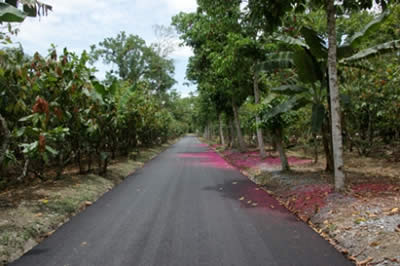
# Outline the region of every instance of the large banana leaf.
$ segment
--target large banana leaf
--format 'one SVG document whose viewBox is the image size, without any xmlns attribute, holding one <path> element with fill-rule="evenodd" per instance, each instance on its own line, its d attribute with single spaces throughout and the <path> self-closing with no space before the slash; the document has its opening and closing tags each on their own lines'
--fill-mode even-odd
<svg viewBox="0 0 400 266">
<path fill-rule="evenodd" d="M 325 40 L 315 31 L 313 29 L 306 27 L 302 27 L 301 32 L 301 33 L 310 49 L 309 49 L 314 57 L 321 59 L 326 60 L 327 56 L 327 49 Z"/>
<path fill-rule="evenodd" d="M 23 22 L 26 16 L 22 11 L 11 5 L 6 3 L 1 3 L 0 1 L 0 23 L 5 22 Z"/>
<path fill-rule="evenodd" d="M 296 67 L 296 70 L 300 80 L 301 81 L 305 83 L 314 83 L 323 79 L 323 73 L 320 65 L 308 50 L 308 51 L 304 49 L 298 49 L 294 54 L 294 63 Z"/>
<path fill-rule="evenodd" d="M 340 45 L 337 49 L 337 55 L 338 59 L 349 57 L 353 55 L 355 51 L 356 48 L 373 32 L 381 26 L 381 24 L 385 22 L 385 21 L 388 17 L 390 13 L 390 9 L 388 9 L 385 11 L 379 16 L 366 25 L 361 31 L 356 33 L 350 37 L 349 37 L 344 41 L 343 45 Z"/>
<path fill-rule="evenodd" d="M 292 36 L 281 35 L 277 35 L 272 38 L 275 40 L 277 40 L 282 42 L 288 45 L 295 46 L 300 46 L 307 49 L 311 48 L 302 40 L 297 38 L 290 37 Z"/>
<path fill-rule="evenodd" d="M 362 50 L 359 52 L 350 57 L 343 59 L 342 62 L 347 63 L 345 62 L 356 61 L 366 59 L 374 56 L 392 52 L 395 50 L 400 49 L 400 40 L 394 40 L 392 41 L 377 45 L 373 47 Z"/>
<path fill-rule="evenodd" d="M 274 107 L 268 114 L 263 117 L 264 121 L 266 121 L 276 116 L 293 110 L 297 110 L 301 108 L 310 103 L 310 102 L 307 98 L 299 96 L 292 96 L 291 98 L 284 102 Z"/>
<path fill-rule="evenodd" d="M 283 69 L 290 68 L 294 66 L 293 57 L 293 52 L 280 52 L 278 53 L 270 53 L 265 56 L 266 60 L 265 61 L 260 63 L 256 66 L 256 70 L 259 72 L 260 71 L 264 71 L 268 72 L 272 71 L 276 69 Z"/>
</svg>

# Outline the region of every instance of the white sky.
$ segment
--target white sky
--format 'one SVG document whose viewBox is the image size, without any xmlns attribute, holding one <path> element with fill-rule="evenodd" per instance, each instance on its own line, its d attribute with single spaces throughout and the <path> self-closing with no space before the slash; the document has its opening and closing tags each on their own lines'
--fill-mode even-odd
<svg viewBox="0 0 400 266">
<path fill-rule="evenodd" d="M 134 34 L 143 38 L 148 45 L 156 39 L 152 27 L 156 24 L 170 26 L 172 16 L 181 11 L 186 12 L 196 11 L 196 0 L 42 0 L 54 7 L 47 17 L 38 18 L 28 18 L 18 27 L 20 31 L 14 41 L 21 43 L 26 52 L 32 54 L 37 51 L 45 55 L 51 44 L 55 44 L 60 51 L 65 47 L 80 54 L 84 49 L 88 50 L 90 45 L 97 44 L 105 38 L 110 37 L 115 37 L 120 31 L 124 31 L 128 34 Z M 178 82 L 174 87 L 184 96 L 188 96 L 190 91 L 194 91 L 195 87 L 188 87 L 183 85 L 188 58 L 192 53 L 189 47 L 177 47 L 171 56 L 175 63 L 175 78 Z M 101 72 L 99 76 L 104 76 L 105 67 L 98 65 Z"/>
</svg>

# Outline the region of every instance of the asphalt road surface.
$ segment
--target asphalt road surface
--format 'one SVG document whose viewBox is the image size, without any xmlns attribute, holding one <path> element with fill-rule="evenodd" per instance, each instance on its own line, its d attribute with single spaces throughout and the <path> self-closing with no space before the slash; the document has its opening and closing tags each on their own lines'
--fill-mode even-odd
<svg viewBox="0 0 400 266">
<path fill-rule="evenodd" d="M 125 265 L 172 265 L 176 266 L 213 265 L 304 265 L 308 266 L 353 265 L 317 234 L 282 207 L 271 197 L 226 163 L 215 153 L 209 150 L 195 137 L 187 136 L 151 161 L 84 211 L 73 218 L 52 235 L 11 265 L 42 266 L 51 265 L 60 266 L 91 265 L 102 266 Z"/>
</svg>

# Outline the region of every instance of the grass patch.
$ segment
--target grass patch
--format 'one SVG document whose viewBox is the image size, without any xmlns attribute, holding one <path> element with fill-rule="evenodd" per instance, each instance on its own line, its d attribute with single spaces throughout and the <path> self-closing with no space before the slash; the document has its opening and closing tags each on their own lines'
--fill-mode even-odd
<svg viewBox="0 0 400 266">
<path fill-rule="evenodd" d="M 73 214 L 71 213 L 75 212 L 77 203 L 76 201 L 70 198 L 65 198 L 65 199 L 53 201 L 48 203 L 44 205 L 45 209 L 46 209 L 50 212 L 55 212 L 61 214 Z"/>
</svg>

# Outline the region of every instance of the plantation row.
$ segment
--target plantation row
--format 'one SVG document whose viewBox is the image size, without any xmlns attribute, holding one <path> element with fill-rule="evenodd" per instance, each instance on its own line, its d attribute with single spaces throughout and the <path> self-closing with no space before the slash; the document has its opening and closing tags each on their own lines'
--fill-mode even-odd
<svg viewBox="0 0 400 266">
<path fill-rule="evenodd" d="M 10 47 L 10 35 L 16 33 L 10 24 L 7 32 L 1 32 L 0 39 L 5 46 L 0 51 L 0 186 L 3 187 L 11 183 L 28 181 L 35 177 L 44 178 L 61 177 L 65 168 L 72 165 L 78 166 L 80 174 L 95 170 L 104 174 L 111 160 L 121 155 L 127 155 L 132 152 L 137 154 L 139 147 L 163 144 L 170 138 L 176 138 L 189 130 L 190 123 L 189 115 L 190 101 L 181 98 L 177 92 L 171 89 L 175 83 L 173 62 L 167 57 L 172 48 L 167 46 L 162 41 L 149 45 L 138 36 L 122 33 L 90 47 L 90 51 L 78 55 L 65 49 L 58 55 L 56 47 L 51 47 L 49 54 L 44 56 L 36 53 L 32 56 L 23 53 L 23 49 Z M 18 9 L 17 1 L 7 1 L 1 4 L 0 15 L 0 23 L 13 22 L 21 22 L 28 16 L 44 16 L 52 8 L 48 5 L 32 0 L 21 1 L 24 10 Z M 101 58 L 105 64 L 113 66 L 112 70 L 108 71 L 104 81 L 97 80 L 95 76 L 97 70 L 92 65 Z M 158 32 L 168 32 L 168 28 L 161 27 Z"/>
<path fill-rule="evenodd" d="M 322 149 L 326 160 L 326 171 L 334 172 L 336 188 L 341 189 L 344 184 L 343 150 L 356 152 L 363 156 L 389 156 L 395 160 L 400 157 L 400 32 L 398 26 L 400 22 L 400 6 L 389 1 L 381 1 L 370 11 L 374 1 L 344 1 L 340 4 L 333 1 L 215 1 L 202 0 L 196 13 L 180 13 L 173 18 L 173 24 L 179 33 L 183 43 L 193 48 L 195 55 L 191 57 L 187 72 L 188 79 L 197 84 L 199 94 L 196 99 L 194 112 L 199 130 L 208 138 L 217 135 L 221 142 L 245 152 L 249 143 L 257 145 L 262 158 L 266 156 L 265 141 L 279 150 L 283 170 L 289 170 L 285 148 L 295 146 L 304 148 L 318 160 L 318 154 Z"/>
<path fill-rule="evenodd" d="M 2 146 L 1 168 L 3 177 L 9 176 L 14 171 L 21 171 L 20 180 L 30 171 L 42 178 L 47 167 L 57 167 L 57 176 L 61 175 L 65 166 L 73 162 L 78 164 L 81 172 L 91 171 L 95 162 L 104 173 L 109 161 L 119 154 L 127 154 L 140 145 L 160 144 L 180 135 L 187 130 L 164 105 L 160 95 L 152 87 L 149 81 L 144 79 L 133 82 L 114 79 L 110 82 L 101 83 L 94 78 L 94 70 L 88 66 L 89 56 L 84 52 L 80 57 L 66 50 L 59 56 L 53 48 L 46 58 L 36 53 L 31 59 L 18 49 L 2 50 L 0 79 L 1 85 L 0 93 L 1 97 L 0 104 L 3 137 Z M 164 99 L 170 100 L 167 94 Z"/>
</svg>

